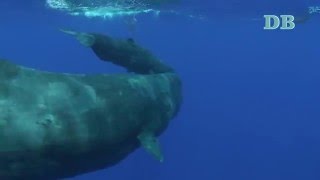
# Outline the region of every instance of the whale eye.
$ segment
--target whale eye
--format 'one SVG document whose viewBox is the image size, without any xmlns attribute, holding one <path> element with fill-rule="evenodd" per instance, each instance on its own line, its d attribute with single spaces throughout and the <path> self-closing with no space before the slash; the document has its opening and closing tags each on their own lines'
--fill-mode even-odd
<svg viewBox="0 0 320 180">
<path fill-rule="evenodd" d="M 134 44 L 135 42 L 133 38 L 129 38 L 126 40 L 130 43 Z"/>
</svg>

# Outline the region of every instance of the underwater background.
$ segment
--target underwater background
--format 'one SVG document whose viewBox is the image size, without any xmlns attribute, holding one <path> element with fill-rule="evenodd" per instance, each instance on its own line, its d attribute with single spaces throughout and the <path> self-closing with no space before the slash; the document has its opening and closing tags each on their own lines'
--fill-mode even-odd
<svg viewBox="0 0 320 180">
<path fill-rule="evenodd" d="M 209 180 L 213 179 L 222 180 L 320 180 L 320 71 L 319 46 L 320 14 L 315 14 L 305 22 L 297 24 L 294 30 L 264 30 L 264 14 L 291 14 L 299 16 L 305 16 L 309 6 L 320 6 L 320 1 L 299 1 L 285 0 L 279 1 L 201 0 L 183 0 L 176 4 L 163 7 L 164 13 L 144 13 L 135 15 L 136 21 L 132 27 L 127 22 L 133 19 L 129 16 L 108 18 L 98 17 L 72 16 L 64 12 L 50 9 L 43 0 L 16 1 L 2 0 L 0 4 L 0 56 L 20 65 L 48 71 L 75 73 L 124 73 L 124 69 L 99 61 L 92 52 L 59 31 L 60 27 L 79 31 L 98 32 L 118 37 L 129 37 L 150 50 L 165 62 L 173 66 L 181 76 L 183 81 L 184 103 L 179 114 L 160 138 L 165 158 L 163 164 L 157 161 L 140 148 L 120 163 L 110 168 L 71 178 L 75 180 L 96 179 L 123 180 L 130 179 L 137 180 L 198 179 Z"/>
</svg>

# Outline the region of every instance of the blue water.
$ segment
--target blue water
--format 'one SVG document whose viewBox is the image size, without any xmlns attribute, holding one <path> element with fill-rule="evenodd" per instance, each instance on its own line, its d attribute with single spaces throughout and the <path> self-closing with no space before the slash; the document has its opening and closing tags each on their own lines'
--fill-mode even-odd
<svg viewBox="0 0 320 180">
<path fill-rule="evenodd" d="M 153 51 L 156 55 L 175 68 L 182 78 L 184 86 L 184 102 L 180 112 L 160 139 L 165 157 L 164 163 L 157 162 L 140 148 L 122 162 L 111 168 L 75 177 L 74 180 L 94 179 L 99 180 L 180 180 L 272 180 L 320 180 L 320 72 L 319 45 L 320 15 L 315 15 L 305 24 L 297 24 L 294 30 L 280 31 L 282 30 L 269 31 L 263 30 L 263 14 L 292 12 L 298 14 L 305 9 L 307 5 L 320 5 L 320 1 L 271 1 L 207 0 L 203 1 L 189 0 L 178 10 L 205 16 L 205 18 L 189 18 L 183 15 L 164 14 L 158 17 L 144 15 L 139 17 L 134 37 L 137 42 Z M 0 56 L 19 64 L 48 71 L 76 73 L 110 73 L 125 72 L 122 68 L 100 62 L 91 51 L 80 45 L 73 39 L 56 30 L 61 27 L 84 31 L 100 32 L 119 37 L 128 37 L 130 33 L 121 20 L 103 20 L 96 18 L 72 17 L 62 13 L 46 9 L 40 1 L 4 1 L 0 1 Z"/>
</svg>

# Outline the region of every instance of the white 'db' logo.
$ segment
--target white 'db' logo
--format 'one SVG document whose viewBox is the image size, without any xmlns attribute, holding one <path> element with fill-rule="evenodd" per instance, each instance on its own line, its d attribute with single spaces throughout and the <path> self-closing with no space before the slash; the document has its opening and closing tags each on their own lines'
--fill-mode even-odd
<svg viewBox="0 0 320 180">
<path fill-rule="evenodd" d="M 272 30 L 277 29 L 280 25 L 282 20 L 282 24 L 280 28 L 280 29 L 285 30 L 290 30 L 295 28 L 294 17 L 295 16 L 289 15 L 280 15 L 281 19 L 278 16 L 274 15 L 264 15 L 265 20 L 265 24 L 264 29 L 268 30 Z M 271 21 L 272 19 L 273 21 Z M 273 24 L 271 23 L 273 22 Z"/>
</svg>

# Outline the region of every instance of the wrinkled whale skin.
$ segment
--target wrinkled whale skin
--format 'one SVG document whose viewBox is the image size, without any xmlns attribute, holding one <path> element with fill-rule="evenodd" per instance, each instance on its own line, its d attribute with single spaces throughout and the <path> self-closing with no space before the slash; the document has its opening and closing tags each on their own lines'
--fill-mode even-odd
<svg viewBox="0 0 320 180">
<path fill-rule="evenodd" d="M 108 75 L 104 74 L 94 75 L 80 75 L 45 72 L 20 66 L 4 60 L 0 60 L 0 176 L 0 180 L 41 179 L 56 179 L 69 177 L 104 168 L 116 164 L 141 145 L 137 136 L 144 131 L 152 132 L 157 136 L 161 134 L 168 125 L 170 120 L 176 115 L 179 109 L 181 100 L 181 82 L 176 73 L 165 73 L 144 75 L 126 74 Z"/>
</svg>

